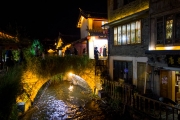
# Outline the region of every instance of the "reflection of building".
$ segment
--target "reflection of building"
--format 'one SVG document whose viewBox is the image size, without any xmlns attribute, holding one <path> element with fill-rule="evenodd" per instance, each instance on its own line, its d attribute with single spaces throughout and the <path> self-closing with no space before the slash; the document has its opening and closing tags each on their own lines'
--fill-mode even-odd
<svg viewBox="0 0 180 120">
<path fill-rule="evenodd" d="M 87 51 L 87 53 L 90 59 L 94 59 L 94 47 L 98 47 L 98 51 L 99 51 L 105 46 L 107 47 L 107 51 L 108 49 L 107 34 L 107 30 L 104 26 L 102 29 L 102 25 L 104 25 L 107 21 L 107 15 L 104 13 L 88 12 L 80 9 L 80 13 L 77 25 L 78 28 L 80 28 L 81 38 L 80 42 L 84 42 L 85 44 L 86 45 L 79 49 L 81 49 L 82 52 L 85 47 Z"/>
<path fill-rule="evenodd" d="M 150 66 L 152 74 L 151 75 L 152 79 L 151 86 L 156 93 L 163 97 L 167 97 L 175 101 L 180 100 L 180 95 L 179 97 L 180 89 L 180 82 L 179 84 L 180 76 L 180 24 L 180 1 L 164 0 L 159 1 L 157 0 L 150 0 L 150 38 L 149 47 L 147 51 L 145 53 L 149 55 L 149 59 L 148 63 Z"/>
<path fill-rule="evenodd" d="M 146 77 L 146 66 L 147 60 L 148 60 L 144 51 L 148 48 L 149 34 L 148 30 L 149 25 L 148 16 L 149 4 L 149 0 L 128 0 L 130 1 L 122 0 L 108 0 L 108 23 L 104 25 L 109 27 L 109 54 L 110 52 L 109 59 L 109 71 L 111 79 L 116 80 L 123 80 L 127 83 L 129 83 L 137 86 L 138 90 L 142 92 L 144 91 L 144 85 Z"/>
</svg>

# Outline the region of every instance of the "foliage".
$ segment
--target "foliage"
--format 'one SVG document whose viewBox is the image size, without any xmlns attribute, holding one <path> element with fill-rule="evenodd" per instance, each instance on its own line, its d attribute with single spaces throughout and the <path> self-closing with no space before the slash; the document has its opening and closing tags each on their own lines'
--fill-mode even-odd
<svg viewBox="0 0 180 120">
<path fill-rule="evenodd" d="M 83 69 L 86 67 L 88 67 L 89 61 L 90 61 L 88 57 L 84 56 L 74 56 L 76 55 L 62 57 L 58 56 L 46 56 L 45 59 L 42 59 L 42 57 L 37 57 L 31 54 L 28 53 L 29 49 L 26 49 L 25 52 L 25 57 L 26 65 L 27 69 L 38 75 L 42 77 L 46 77 L 55 75 L 59 73 L 65 73 L 70 71 L 74 71 L 74 73 L 78 73 Z"/>
<path fill-rule="evenodd" d="M 17 96 L 23 94 L 23 89 L 21 81 L 21 76 L 22 78 L 23 71 L 29 70 L 40 77 L 45 77 L 43 78 L 55 76 L 54 77 L 55 80 L 62 80 L 63 76 L 66 72 L 72 71 L 76 74 L 79 73 L 85 69 L 88 69 L 91 64 L 92 66 L 93 62 L 86 56 L 74 56 L 76 55 L 62 57 L 58 56 L 46 56 L 43 60 L 42 57 L 37 57 L 33 55 L 31 51 L 32 47 L 24 49 L 23 50 L 25 60 L 23 64 L 19 65 L 20 64 L 15 64 L 14 68 L 10 68 L 7 72 L 0 76 L 0 98 L 1 96 L 0 103 L 1 108 L 0 111 L 0 120 L 10 120 L 17 119 L 17 108 L 15 105 Z"/>
<path fill-rule="evenodd" d="M 17 61 L 19 60 L 19 51 L 17 50 L 12 50 L 13 58 L 16 62 Z"/>
<path fill-rule="evenodd" d="M 123 89 L 121 86 L 117 86 L 115 90 L 115 92 L 120 93 L 122 93 Z"/>
<path fill-rule="evenodd" d="M 13 105 L 16 104 L 16 99 L 18 95 L 22 93 L 22 86 L 21 82 L 22 70 L 22 66 L 17 66 L 16 64 L 13 68 L 9 68 L 9 69 L 5 74 L 0 76 L 0 98 L 1 96 L 0 103 L 1 108 L 0 111 L 0 119 L 2 120 L 6 120 L 10 119 L 9 116 L 11 116 L 11 113 L 15 113 L 16 112 L 12 112 L 13 109 Z"/>
<path fill-rule="evenodd" d="M 18 120 L 18 111 L 19 113 L 17 104 L 15 104 L 11 106 L 14 106 L 12 107 L 12 111 L 10 115 L 9 120 Z"/>
<path fill-rule="evenodd" d="M 38 49 L 39 49 L 41 53 L 43 50 L 43 46 L 38 39 L 35 39 L 32 44 L 30 49 L 30 53 L 33 55 L 35 55 L 35 49 L 36 45 L 38 45 Z"/>
<path fill-rule="evenodd" d="M 56 83 L 64 81 L 63 80 L 63 75 L 65 74 L 62 73 L 55 75 L 52 77 L 51 76 L 52 82 L 51 84 L 55 84 Z"/>
</svg>

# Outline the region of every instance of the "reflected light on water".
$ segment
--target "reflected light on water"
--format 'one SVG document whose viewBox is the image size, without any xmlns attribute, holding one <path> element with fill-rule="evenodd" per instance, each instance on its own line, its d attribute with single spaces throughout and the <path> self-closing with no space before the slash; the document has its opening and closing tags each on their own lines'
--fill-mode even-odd
<svg viewBox="0 0 180 120">
<path fill-rule="evenodd" d="M 70 87 L 68 89 L 71 91 L 73 91 L 73 85 L 70 85 Z"/>
<path fill-rule="evenodd" d="M 71 78 L 73 74 L 70 72 L 69 75 Z"/>
</svg>

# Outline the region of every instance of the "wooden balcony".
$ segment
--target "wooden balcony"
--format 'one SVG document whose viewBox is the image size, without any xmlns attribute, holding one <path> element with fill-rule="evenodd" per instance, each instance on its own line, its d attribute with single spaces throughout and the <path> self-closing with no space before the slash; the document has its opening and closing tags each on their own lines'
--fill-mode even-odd
<svg viewBox="0 0 180 120">
<path fill-rule="evenodd" d="M 107 36 L 107 30 L 105 29 L 87 29 L 87 30 L 90 34 L 90 36 Z"/>
</svg>

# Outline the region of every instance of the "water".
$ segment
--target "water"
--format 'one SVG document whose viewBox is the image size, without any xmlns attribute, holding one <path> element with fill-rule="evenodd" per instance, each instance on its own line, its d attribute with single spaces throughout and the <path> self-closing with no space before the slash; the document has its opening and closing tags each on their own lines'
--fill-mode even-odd
<svg viewBox="0 0 180 120">
<path fill-rule="evenodd" d="M 37 96 L 32 107 L 22 118 L 22 120 L 68 120 L 66 119 L 73 120 L 108 120 L 105 114 L 101 108 L 99 106 L 92 93 L 89 89 L 85 89 L 85 88 L 79 85 L 72 85 L 72 82 L 67 81 L 63 81 L 59 83 L 53 83 L 48 86 L 47 85 L 47 89 L 41 88 L 44 90 L 40 90 L 40 92 Z"/>
</svg>

